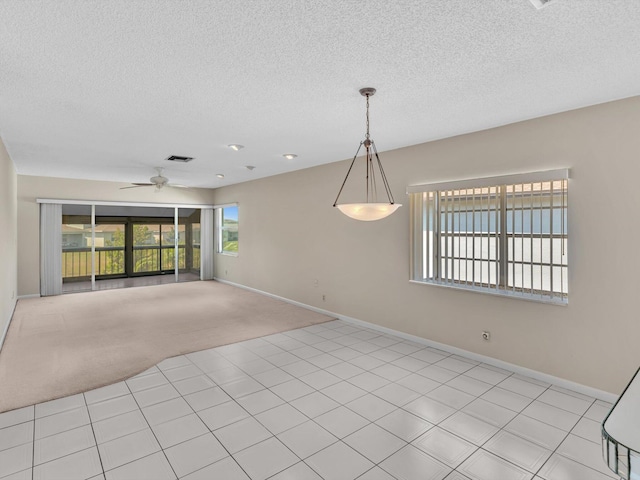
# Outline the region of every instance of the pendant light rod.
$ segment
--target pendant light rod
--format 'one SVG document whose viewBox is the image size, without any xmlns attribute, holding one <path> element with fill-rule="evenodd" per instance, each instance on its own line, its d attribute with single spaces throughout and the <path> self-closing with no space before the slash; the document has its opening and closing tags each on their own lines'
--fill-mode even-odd
<svg viewBox="0 0 640 480">
<path fill-rule="evenodd" d="M 377 149 L 375 145 L 375 142 L 371 141 L 373 151 L 375 155 L 379 168 L 383 182 L 386 192 L 391 204 L 395 204 L 395 201 L 392 193 L 385 173 L 383 169 L 381 161 L 378 154 Z"/>
<path fill-rule="evenodd" d="M 354 165 L 356 159 L 363 145 L 364 145 L 366 153 L 365 157 L 366 167 L 366 175 L 365 179 L 366 185 L 366 204 L 371 203 L 370 198 L 376 202 L 377 200 L 377 187 L 373 159 L 375 157 L 387 198 L 390 205 L 394 205 L 395 203 L 391 190 L 374 142 L 370 137 L 369 98 L 376 93 L 376 89 L 371 87 L 367 87 L 359 90 L 360 94 L 366 98 L 366 130 L 365 139 L 361 141 L 352 161 L 335 201 L 333 205 L 334 207 L 338 206 L 338 201 Z"/>
<path fill-rule="evenodd" d="M 368 139 L 370 138 L 370 128 L 369 105 L 369 98 L 375 94 L 376 90 L 375 88 L 363 88 L 359 91 L 361 95 L 366 96 L 366 133 L 365 138 Z"/>
<path fill-rule="evenodd" d="M 353 167 L 354 164 L 357 156 L 364 142 L 360 142 L 360 144 L 354 156 L 345 178 L 334 202 L 333 206 L 336 207 L 337 205 L 338 200 L 341 194 Z"/>
</svg>

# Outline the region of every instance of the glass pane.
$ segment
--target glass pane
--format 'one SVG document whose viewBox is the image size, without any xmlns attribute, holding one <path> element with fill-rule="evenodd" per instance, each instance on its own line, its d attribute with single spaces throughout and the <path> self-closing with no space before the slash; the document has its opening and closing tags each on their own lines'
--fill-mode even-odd
<svg viewBox="0 0 640 480">
<path fill-rule="evenodd" d="M 553 267 L 553 291 L 559 293 L 566 293 L 566 284 L 567 280 L 566 276 L 567 272 L 566 271 L 566 267 Z"/>
<path fill-rule="evenodd" d="M 497 287 L 525 293 L 547 294 L 566 292 L 567 280 L 567 206 L 566 181 L 545 182 L 442 191 L 419 194 L 420 214 L 415 219 L 422 234 L 422 245 L 417 246 L 413 253 L 419 256 L 417 266 L 421 267 L 422 278 L 441 280 L 452 282 L 469 282 L 491 288 Z"/>
<path fill-rule="evenodd" d="M 161 265 L 160 269 L 163 271 L 174 271 L 175 269 L 175 227 L 173 224 L 161 225 Z"/>
<path fill-rule="evenodd" d="M 200 280 L 200 209 L 190 209 L 180 208 L 178 212 L 179 230 L 178 234 L 179 248 L 179 260 L 180 258 L 178 282 L 195 281 Z"/>
<path fill-rule="evenodd" d="M 91 251 L 92 234 L 91 217 L 91 205 L 62 205 L 62 272 L 63 292 L 66 293 L 91 290 L 91 276 L 92 272 Z"/>
<path fill-rule="evenodd" d="M 152 272 L 160 272 L 160 249 L 161 229 L 160 224 L 137 223 L 133 225 L 133 269 L 134 273 Z"/>
<path fill-rule="evenodd" d="M 191 225 L 192 233 L 192 240 L 193 258 L 191 268 L 199 270 L 200 268 L 200 236 L 201 228 L 200 223 L 194 223 Z"/>
<path fill-rule="evenodd" d="M 96 246 L 95 250 L 96 254 L 96 276 L 115 275 L 125 275 L 125 223 L 113 224 L 97 224 L 95 230 Z"/>
<path fill-rule="evenodd" d="M 175 224 L 165 224 L 161 226 L 161 246 L 162 256 L 161 269 L 164 271 L 175 270 L 175 243 L 176 239 Z M 178 244 L 178 266 L 179 270 L 184 270 L 186 265 L 186 225 L 182 224 L 178 224 L 178 236 L 177 240 Z"/>
<path fill-rule="evenodd" d="M 221 231 L 222 253 L 238 253 L 238 206 L 231 206 L 222 208 L 222 227 Z"/>
<path fill-rule="evenodd" d="M 520 289 L 524 287 L 523 272 L 523 265 L 520 263 L 508 263 L 508 286 L 517 288 L 515 289 Z"/>
</svg>

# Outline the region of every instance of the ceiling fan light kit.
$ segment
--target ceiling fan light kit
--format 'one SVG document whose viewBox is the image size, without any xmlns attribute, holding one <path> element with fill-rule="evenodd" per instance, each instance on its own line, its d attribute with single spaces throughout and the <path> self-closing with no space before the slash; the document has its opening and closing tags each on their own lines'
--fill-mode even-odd
<svg viewBox="0 0 640 480">
<path fill-rule="evenodd" d="M 345 215 L 353 219 L 363 221 L 373 221 L 382 219 L 392 214 L 402 205 L 395 202 L 373 139 L 371 139 L 369 129 L 369 98 L 376 93 L 376 88 L 367 87 L 359 90 L 360 94 L 366 97 L 366 132 L 365 139 L 361 141 L 333 205 L 339 209 Z M 357 156 L 363 146 L 365 147 L 366 176 L 366 201 L 361 203 L 339 204 L 337 203 L 354 165 Z M 379 202 L 377 193 L 376 167 L 377 167 L 388 202 Z"/>
<path fill-rule="evenodd" d="M 164 187 L 168 182 L 168 178 L 163 176 L 162 175 L 160 171 L 159 174 L 150 178 L 150 182 L 156 186 L 156 188 L 160 189 Z"/>
</svg>

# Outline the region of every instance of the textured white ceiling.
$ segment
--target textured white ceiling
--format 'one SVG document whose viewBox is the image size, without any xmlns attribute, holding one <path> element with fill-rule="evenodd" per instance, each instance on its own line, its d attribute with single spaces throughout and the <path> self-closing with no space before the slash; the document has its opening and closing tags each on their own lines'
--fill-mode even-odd
<svg viewBox="0 0 640 480">
<path fill-rule="evenodd" d="M 537 11 L 528 0 L 115 0 L 0 0 L 0 134 L 20 174 L 138 182 L 148 181 L 154 166 L 166 166 L 165 174 L 172 182 L 201 187 L 215 187 L 350 158 L 364 134 L 364 100 L 358 93 L 359 87 L 374 86 L 379 92 L 371 99 L 372 135 L 381 151 L 497 126 L 544 115 L 640 94 L 640 0 L 558 0 Z M 172 154 L 197 157 L 190 164 L 172 164 L 162 160 Z M 225 146 L 232 142 L 247 146 L 237 153 Z M 282 153 L 298 153 L 297 159 L 285 160 Z M 251 173 L 244 165 L 257 166 Z"/>
</svg>

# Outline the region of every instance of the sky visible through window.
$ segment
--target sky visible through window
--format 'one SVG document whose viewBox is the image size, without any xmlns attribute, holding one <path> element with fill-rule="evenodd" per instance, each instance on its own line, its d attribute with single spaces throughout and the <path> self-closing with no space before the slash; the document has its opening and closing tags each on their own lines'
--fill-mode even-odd
<svg viewBox="0 0 640 480">
<path fill-rule="evenodd" d="M 223 219 L 226 220 L 234 220 L 236 223 L 238 220 L 238 207 L 236 206 L 232 206 L 228 207 L 224 207 L 223 210 Z"/>
</svg>

